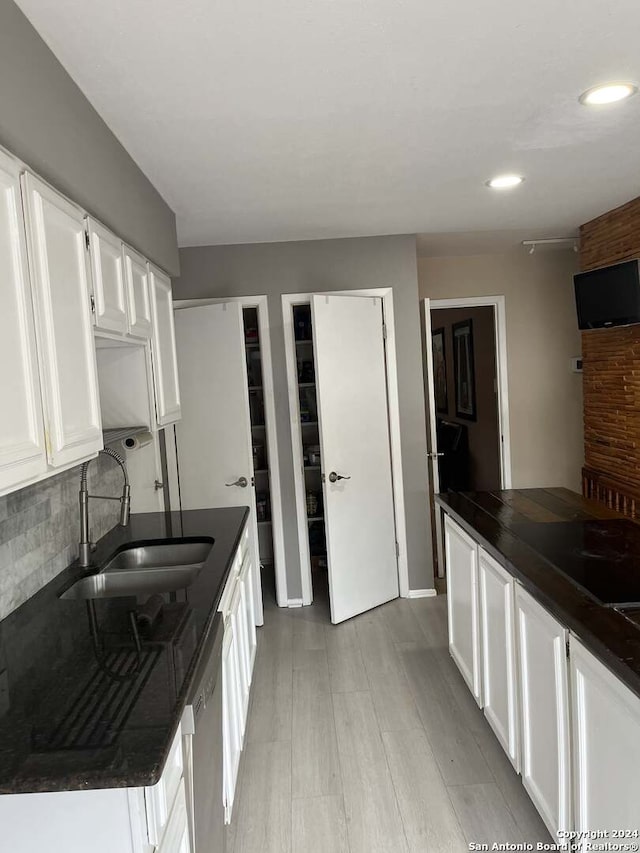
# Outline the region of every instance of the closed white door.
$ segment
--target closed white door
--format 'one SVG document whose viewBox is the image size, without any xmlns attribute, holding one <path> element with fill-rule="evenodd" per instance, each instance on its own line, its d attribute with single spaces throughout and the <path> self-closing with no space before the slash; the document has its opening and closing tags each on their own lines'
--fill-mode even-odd
<svg viewBox="0 0 640 853">
<path fill-rule="evenodd" d="M 478 582 L 478 547 L 476 542 L 458 525 L 449 516 L 445 516 L 445 555 L 447 574 L 447 593 L 449 649 L 452 656 L 478 704 L 482 706 L 481 657 Z"/>
<path fill-rule="evenodd" d="M 152 354 L 157 423 L 161 427 L 181 419 L 181 408 L 178 376 L 171 280 L 157 269 L 149 264 L 149 282 L 153 330 L 152 341 Z"/>
<path fill-rule="evenodd" d="M 318 407 L 331 614 L 332 622 L 337 623 L 397 597 L 399 593 L 383 328 L 382 302 L 379 298 L 330 295 L 312 296 L 312 316 Z"/>
<path fill-rule="evenodd" d="M 177 310 L 175 316 L 175 329 L 182 413 L 182 418 L 175 428 L 181 504 L 183 509 L 234 506 L 248 506 L 250 510 L 249 526 L 255 585 L 256 623 L 262 625 L 262 600 L 257 543 L 257 532 L 251 434 L 242 309 L 240 303 L 225 303 Z"/>
<path fill-rule="evenodd" d="M 139 337 L 150 338 L 152 330 L 151 309 L 149 287 L 149 279 L 146 259 L 127 246 L 123 246 L 123 252 L 125 275 L 125 282 L 128 308 L 129 326 L 129 333 Z"/>
<path fill-rule="evenodd" d="M 89 236 L 94 300 L 94 320 L 96 329 L 123 334 L 128 333 L 128 321 L 125 289 L 123 255 L 121 241 L 100 224 L 88 217 L 87 226 Z"/>
<path fill-rule="evenodd" d="M 482 675 L 484 713 L 502 746 L 515 768 L 519 770 L 519 724 L 517 694 L 517 663 L 515 633 L 515 601 L 513 577 L 480 547 L 479 552 L 479 580 L 481 627 Z"/>
<path fill-rule="evenodd" d="M 573 728 L 575 829 L 579 832 L 605 829 L 616 844 L 615 831 L 640 829 L 640 699 L 572 636 L 570 642 L 570 657 L 572 696 L 572 724 Z M 619 838 L 618 843 L 637 843 L 637 838 L 630 837 L 625 839 Z"/>
<path fill-rule="evenodd" d="M 30 284 L 26 258 L 25 235 L 20 191 L 19 164 L 0 151 L 0 275 L 2 286 L 0 300 L 0 386 L 2 390 L 2 415 L 0 419 L 0 494 L 44 473 L 47 469 L 42 408 Z"/>
<path fill-rule="evenodd" d="M 566 644 L 568 635 L 566 629 L 526 592 L 516 584 L 516 606 L 517 638 L 519 654 L 521 726 L 521 770 L 523 783 L 552 835 L 571 829 L 571 792 L 568 679 Z"/>
<path fill-rule="evenodd" d="M 103 447 L 94 339 L 90 305 L 89 262 L 83 213 L 42 181 L 27 173 L 22 178 L 27 220 L 40 366 L 45 400 L 45 425 L 48 432 L 48 456 L 50 464 L 57 466 L 67 465 L 96 453 Z"/>
</svg>

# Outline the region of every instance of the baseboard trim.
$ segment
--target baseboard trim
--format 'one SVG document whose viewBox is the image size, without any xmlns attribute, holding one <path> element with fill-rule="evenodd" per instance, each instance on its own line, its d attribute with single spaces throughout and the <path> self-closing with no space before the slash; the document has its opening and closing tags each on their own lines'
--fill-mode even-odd
<svg viewBox="0 0 640 853">
<path fill-rule="evenodd" d="M 304 602 L 302 598 L 296 599 L 288 599 L 286 607 L 290 608 L 299 608 L 303 606 Z"/>
<path fill-rule="evenodd" d="M 408 591 L 407 598 L 413 599 L 433 597 L 437 597 L 437 590 L 434 588 L 428 588 L 426 589 L 416 589 Z"/>
</svg>

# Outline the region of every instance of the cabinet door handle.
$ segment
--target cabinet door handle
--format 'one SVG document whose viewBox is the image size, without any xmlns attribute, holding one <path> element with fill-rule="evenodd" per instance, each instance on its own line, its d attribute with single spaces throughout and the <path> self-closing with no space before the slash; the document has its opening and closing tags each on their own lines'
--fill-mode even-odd
<svg viewBox="0 0 640 853">
<path fill-rule="evenodd" d="M 248 480 L 245 476 L 241 476 L 235 481 L 231 483 L 227 483 L 224 485 L 228 487 L 235 486 L 244 488 L 248 486 Z"/>
</svg>

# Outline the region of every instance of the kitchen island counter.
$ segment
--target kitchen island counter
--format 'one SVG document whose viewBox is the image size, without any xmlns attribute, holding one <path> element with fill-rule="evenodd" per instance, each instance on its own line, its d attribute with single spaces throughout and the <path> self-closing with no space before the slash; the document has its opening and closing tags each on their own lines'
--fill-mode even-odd
<svg viewBox="0 0 640 853">
<path fill-rule="evenodd" d="M 517 581 L 563 624 L 624 683 L 640 697 L 640 625 L 624 614 L 599 602 L 549 562 L 541 553 L 543 535 L 537 549 L 534 522 L 543 525 L 564 522 L 593 522 L 604 520 L 621 520 L 623 516 L 597 503 L 586 499 L 564 488 L 550 488 L 443 494 L 436 497 L 437 504 L 515 577 Z M 518 536 L 518 530 L 527 530 L 527 542 Z M 640 551 L 637 555 L 637 566 L 640 574 Z"/>
</svg>

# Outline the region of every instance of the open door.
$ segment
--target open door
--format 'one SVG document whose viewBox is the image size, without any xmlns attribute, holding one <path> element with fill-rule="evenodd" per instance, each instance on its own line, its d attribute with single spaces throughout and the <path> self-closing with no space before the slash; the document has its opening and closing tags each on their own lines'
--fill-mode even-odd
<svg viewBox="0 0 640 853">
<path fill-rule="evenodd" d="M 181 506 L 183 510 L 211 507 L 250 506 L 250 531 L 255 571 L 256 624 L 262 624 L 263 618 L 250 419 L 242 307 L 239 303 L 222 303 L 176 310 L 175 327 L 182 406 L 182 418 L 175 428 Z"/>
<path fill-rule="evenodd" d="M 382 302 L 380 298 L 335 295 L 315 295 L 312 299 L 313 325 L 324 506 L 327 536 L 327 551 L 331 617 L 334 624 L 399 597 L 384 344 Z"/>
<path fill-rule="evenodd" d="M 428 298 L 423 300 L 423 331 L 425 374 L 425 387 L 427 434 L 427 444 L 429 464 L 429 502 L 432 509 L 432 516 L 436 545 L 437 577 L 444 577 L 444 565 L 442 523 L 441 512 L 434 500 L 434 495 L 439 493 L 440 489 L 438 461 L 440 457 L 437 444 L 437 427 L 435 393 L 435 382 L 430 300 Z"/>
</svg>

